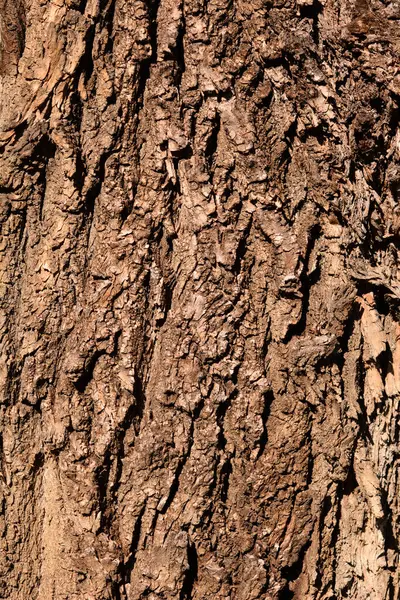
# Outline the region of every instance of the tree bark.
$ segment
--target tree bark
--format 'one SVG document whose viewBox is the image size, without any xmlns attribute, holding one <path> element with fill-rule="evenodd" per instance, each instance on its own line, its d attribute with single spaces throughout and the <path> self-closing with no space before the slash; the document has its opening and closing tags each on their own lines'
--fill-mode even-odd
<svg viewBox="0 0 400 600">
<path fill-rule="evenodd" d="M 399 187 L 400 5 L 382 0 L 51 0 L 0 0 L 0 267 L 1 271 L 0 368 L 0 597 L 15 600 L 157 600 L 323 600 L 344 598 L 378 600 L 400 598 L 398 555 L 400 516 L 398 472 L 400 367 Z"/>
</svg>

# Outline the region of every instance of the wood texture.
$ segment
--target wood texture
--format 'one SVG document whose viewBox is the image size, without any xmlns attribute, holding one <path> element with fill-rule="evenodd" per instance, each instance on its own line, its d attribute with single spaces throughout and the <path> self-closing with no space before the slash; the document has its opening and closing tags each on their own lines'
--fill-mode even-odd
<svg viewBox="0 0 400 600">
<path fill-rule="evenodd" d="M 0 0 L 0 269 L 1 273 L 0 362 L 0 597 L 12 600 L 266 600 L 399 599 L 399 418 L 400 362 L 399 191 L 400 3 L 359 0 L 29 0 L 23 3 Z"/>
</svg>

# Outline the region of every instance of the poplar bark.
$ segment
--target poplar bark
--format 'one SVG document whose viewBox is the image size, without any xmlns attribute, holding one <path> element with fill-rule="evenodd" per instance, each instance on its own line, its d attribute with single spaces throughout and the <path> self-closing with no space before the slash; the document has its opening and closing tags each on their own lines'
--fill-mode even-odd
<svg viewBox="0 0 400 600">
<path fill-rule="evenodd" d="M 0 0 L 0 598 L 15 600 L 326 600 L 330 599 L 385 600 L 400 598 L 399 560 L 400 238 L 399 187 L 400 3 L 393 0 Z"/>
</svg>

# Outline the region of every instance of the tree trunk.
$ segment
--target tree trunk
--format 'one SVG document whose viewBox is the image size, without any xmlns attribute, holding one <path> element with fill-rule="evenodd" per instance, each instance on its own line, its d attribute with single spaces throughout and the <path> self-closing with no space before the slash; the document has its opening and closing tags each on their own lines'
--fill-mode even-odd
<svg viewBox="0 0 400 600">
<path fill-rule="evenodd" d="M 0 489 L 0 597 L 15 600 L 173 600 L 323 600 L 343 598 L 381 600 L 400 598 L 398 551 L 400 529 L 399 438 L 400 361 L 399 192 L 400 5 L 381 0 L 116 0 L 0 0 L 0 218 L 1 222 Z"/>
</svg>

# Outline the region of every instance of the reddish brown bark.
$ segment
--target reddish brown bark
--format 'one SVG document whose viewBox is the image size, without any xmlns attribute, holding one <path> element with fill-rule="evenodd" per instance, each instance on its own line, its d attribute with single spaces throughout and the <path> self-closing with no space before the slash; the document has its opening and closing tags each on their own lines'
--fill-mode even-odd
<svg viewBox="0 0 400 600">
<path fill-rule="evenodd" d="M 197 599 L 267 600 L 349 598 L 380 600 L 399 597 L 398 564 L 399 510 L 398 478 L 400 355 L 398 250 L 399 246 L 399 6 L 393 2 L 221 0 L 31 0 L 18 4 L 0 1 L 1 62 L 0 134 L 1 284 L 1 433 L 0 596 L 12 600 Z"/>
</svg>

